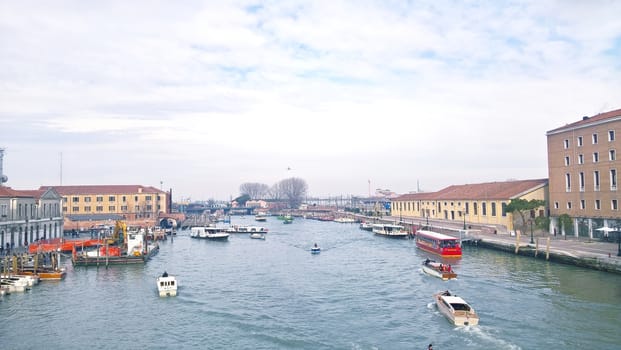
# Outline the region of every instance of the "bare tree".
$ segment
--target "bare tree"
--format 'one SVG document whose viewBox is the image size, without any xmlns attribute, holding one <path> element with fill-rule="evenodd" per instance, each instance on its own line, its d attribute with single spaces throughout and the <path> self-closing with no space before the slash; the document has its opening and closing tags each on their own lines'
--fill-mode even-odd
<svg viewBox="0 0 621 350">
<path fill-rule="evenodd" d="M 270 187 L 267 194 L 269 199 L 273 200 L 274 201 L 278 201 L 282 199 L 283 198 L 283 194 L 281 193 L 279 183 L 277 183 Z"/>
<path fill-rule="evenodd" d="M 277 186 L 284 199 L 287 201 L 290 208 L 297 208 L 301 205 L 304 198 L 305 198 L 308 187 L 306 181 L 302 179 L 298 178 L 289 178 L 280 181 Z"/>
<path fill-rule="evenodd" d="M 239 189 L 241 195 L 248 195 L 252 199 L 264 199 L 267 195 L 269 190 L 269 186 L 265 184 L 259 183 L 243 183 Z"/>
</svg>

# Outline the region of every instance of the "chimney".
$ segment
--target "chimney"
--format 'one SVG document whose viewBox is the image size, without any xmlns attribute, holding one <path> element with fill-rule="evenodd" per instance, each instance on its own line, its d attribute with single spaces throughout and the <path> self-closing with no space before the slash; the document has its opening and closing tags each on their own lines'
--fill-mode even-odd
<svg viewBox="0 0 621 350">
<path fill-rule="evenodd" d="M 8 177 L 7 176 L 3 174 L 3 161 L 4 149 L 2 148 L 0 148 L 0 186 L 2 186 L 2 184 L 8 181 Z"/>
<path fill-rule="evenodd" d="M 587 120 L 590 118 L 587 116 L 583 116 L 582 120 L 585 121 L 583 120 Z"/>
</svg>

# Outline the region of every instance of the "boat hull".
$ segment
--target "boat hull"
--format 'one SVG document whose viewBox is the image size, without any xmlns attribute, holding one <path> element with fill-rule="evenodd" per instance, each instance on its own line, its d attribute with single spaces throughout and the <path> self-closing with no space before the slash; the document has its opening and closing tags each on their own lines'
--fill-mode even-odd
<svg viewBox="0 0 621 350">
<path fill-rule="evenodd" d="M 429 275 L 439 278 L 446 281 L 447 280 L 457 278 L 457 274 L 453 272 L 443 272 L 433 267 L 425 265 L 423 265 L 422 268 L 423 272 L 424 272 Z"/>
<path fill-rule="evenodd" d="M 72 258 L 72 262 L 74 266 L 97 266 L 120 265 L 127 265 L 144 264 L 159 251 L 159 248 L 154 248 L 147 253 L 147 254 L 135 256 L 135 255 L 107 256 L 88 256 L 84 254 L 75 254 Z"/>
<path fill-rule="evenodd" d="M 434 295 L 435 300 L 438 311 L 446 317 L 450 322 L 456 326 L 476 326 L 479 322 L 479 318 L 477 314 L 471 308 L 469 311 L 461 310 L 454 310 L 447 306 L 447 302 L 443 300 L 442 293 L 441 292 Z"/>
</svg>

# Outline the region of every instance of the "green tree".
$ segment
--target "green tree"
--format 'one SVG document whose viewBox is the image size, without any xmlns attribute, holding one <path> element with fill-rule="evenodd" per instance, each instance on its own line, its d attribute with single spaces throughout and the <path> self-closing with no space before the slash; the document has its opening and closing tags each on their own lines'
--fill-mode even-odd
<svg viewBox="0 0 621 350">
<path fill-rule="evenodd" d="M 565 235 L 572 234 L 573 232 L 573 221 L 569 215 L 567 214 L 562 214 L 558 217 L 559 231 L 561 232 L 565 232 Z"/>
<path fill-rule="evenodd" d="M 517 213 L 521 221 L 516 225 L 522 228 L 522 232 L 526 232 L 528 223 L 527 218 L 527 212 L 528 214 L 528 219 L 535 216 L 530 213 L 536 209 L 545 206 L 546 202 L 543 200 L 532 199 L 532 200 L 519 199 L 512 199 L 510 203 L 506 207 L 506 211 L 513 214 Z M 516 223 L 515 220 L 515 214 L 514 217 L 514 223 Z"/>
</svg>

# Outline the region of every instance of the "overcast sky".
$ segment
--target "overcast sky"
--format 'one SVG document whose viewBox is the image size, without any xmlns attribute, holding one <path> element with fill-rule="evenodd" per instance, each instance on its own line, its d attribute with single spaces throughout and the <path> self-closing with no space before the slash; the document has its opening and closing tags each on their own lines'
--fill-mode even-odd
<svg viewBox="0 0 621 350">
<path fill-rule="evenodd" d="M 14 189 L 32 189 L 44 185 L 136 184 L 173 189 L 173 199 L 226 199 L 237 196 L 242 182 L 274 183 L 294 175 L 307 181 L 310 195 L 366 195 L 378 188 L 404 193 L 418 189 L 434 191 L 450 185 L 547 177 L 546 131 L 595 114 L 621 108 L 621 1 L 417 1 L 0 1 L 0 147 L 5 148 L 4 171 Z"/>
</svg>

